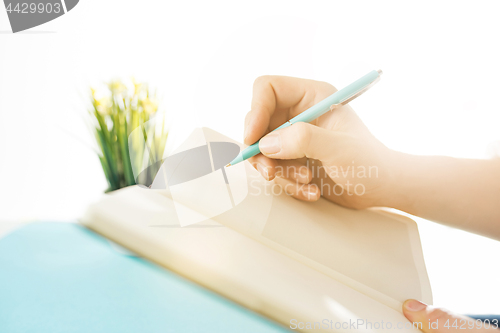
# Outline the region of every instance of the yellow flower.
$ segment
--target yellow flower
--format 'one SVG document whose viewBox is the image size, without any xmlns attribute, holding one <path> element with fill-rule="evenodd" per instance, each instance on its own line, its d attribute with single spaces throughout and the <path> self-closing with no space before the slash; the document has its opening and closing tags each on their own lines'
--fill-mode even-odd
<svg viewBox="0 0 500 333">
<path fill-rule="evenodd" d="M 107 98 L 102 98 L 100 99 L 95 99 L 94 101 L 96 108 L 98 112 L 104 115 L 108 115 L 111 114 L 111 104 L 109 99 Z"/>
<path fill-rule="evenodd" d="M 109 88 L 113 94 L 120 94 L 126 91 L 127 89 L 125 85 L 120 81 L 118 80 L 113 80 L 115 81 L 111 81 L 108 85 Z"/>
<path fill-rule="evenodd" d="M 155 113 L 158 107 L 156 101 L 152 101 L 148 98 L 147 97 L 141 101 L 144 110 L 147 114 L 151 114 Z"/>
</svg>

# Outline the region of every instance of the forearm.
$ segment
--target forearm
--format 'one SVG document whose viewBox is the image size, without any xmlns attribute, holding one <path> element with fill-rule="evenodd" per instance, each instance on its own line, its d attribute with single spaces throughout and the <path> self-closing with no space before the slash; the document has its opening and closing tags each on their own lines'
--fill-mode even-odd
<svg viewBox="0 0 500 333">
<path fill-rule="evenodd" d="M 414 215 L 490 237 L 500 239 L 500 160 L 483 160 L 461 159 L 437 156 L 417 156 L 400 153 L 395 153 L 394 159 L 396 166 L 393 174 L 391 196 L 388 200 L 388 205 Z"/>
</svg>

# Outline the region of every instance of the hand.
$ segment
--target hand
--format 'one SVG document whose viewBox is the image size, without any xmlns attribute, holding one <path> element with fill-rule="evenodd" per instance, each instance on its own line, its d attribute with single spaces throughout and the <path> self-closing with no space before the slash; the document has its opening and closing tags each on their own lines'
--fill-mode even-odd
<svg viewBox="0 0 500 333">
<path fill-rule="evenodd" d="M 415 300 L 407 300 L 403 305 L 403 313 L 408 320 L 413 323 L 413 327 L 417 328 L 426 333 L 434 332 L 438 333 L 451 332 L 463 332 L 466 330 L 469 332 L 482 332 L 487 330 L 496 329 L 500 326 L 498 322 L 483 322 L 467 317 L 455 314 L 443 309 L 435 308 Z"/>
<path fill-rule="evenodd" d="M 287 128 L 267 134 L 290 119 L 337 91 L 337 89 L 328 83 L 282 76 L 262 76 L 255 81 L 251 109 L 245 119 L 245 143 L 249 145 L 254 143 L 266 134 L 259 143 L 261 153 L 249 160 L 265 178 L 283 187 L 287 193 L 301 200 L 316 201 L 322 195 L 327 199 L 345 206 L 358 209 L 373 206 L 389 206 L 390 186 L 394 179 L 394 171 L 391 166 L 395 157 L 393 152 L 387 148 L 372 135 L 349 105 L 328 112 L 311 123 L 297 123 Z"/>
</svg>

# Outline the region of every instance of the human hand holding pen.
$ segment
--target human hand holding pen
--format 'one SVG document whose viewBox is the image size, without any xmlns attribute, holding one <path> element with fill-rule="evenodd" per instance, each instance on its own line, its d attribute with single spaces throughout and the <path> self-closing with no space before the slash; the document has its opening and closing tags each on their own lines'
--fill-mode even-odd
<svg viewBox="0 0 500 333">
<path fill-rule="evenodd" d="M 283 187 L 287 193 L 299 199 L 311 201 L 317 200 L 321 195 L 330 200 L 348 207 L 359 208 L 383 205 L 392 177 L 388 163 L 392 156 L 391 152 L 372 135 L 357 116 L 350 106 L 342 106 L 321 116 L 311 123 L 298 123 L 270 134 L 262 139 L 259 146 L 262 153 L 249 160 L 265 178 Z M 280 76 L 264 76 L 255 80 L 252 109 L 247 115 L 245 123 L 245 144 L 252 144 L 264 135 L 335 92 L 336 88 L 328 83 Z"/>
</svg>

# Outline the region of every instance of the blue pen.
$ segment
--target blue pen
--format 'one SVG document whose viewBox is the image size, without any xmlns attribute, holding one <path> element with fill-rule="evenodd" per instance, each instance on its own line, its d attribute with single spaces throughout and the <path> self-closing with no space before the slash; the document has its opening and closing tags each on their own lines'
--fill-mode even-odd
<svg viewBox="0 0 500 333">
<path fill-rule="evenodd" d="M 374 70 L 342 89 L 336 92 L 303 112 L 277 128 L 274 131 L 288 127 L 297 122 L 310 122 L 329 111 L 339 107 L 348 103 L 366 91 L 379 80 L 382 73 L 382 70 Z M 240 152 L 236 158 L 227 165 L 227 167 L 241 162 L 260 153 L 259 145 L 259 141 L 258 141 Z"/>
</svg>

